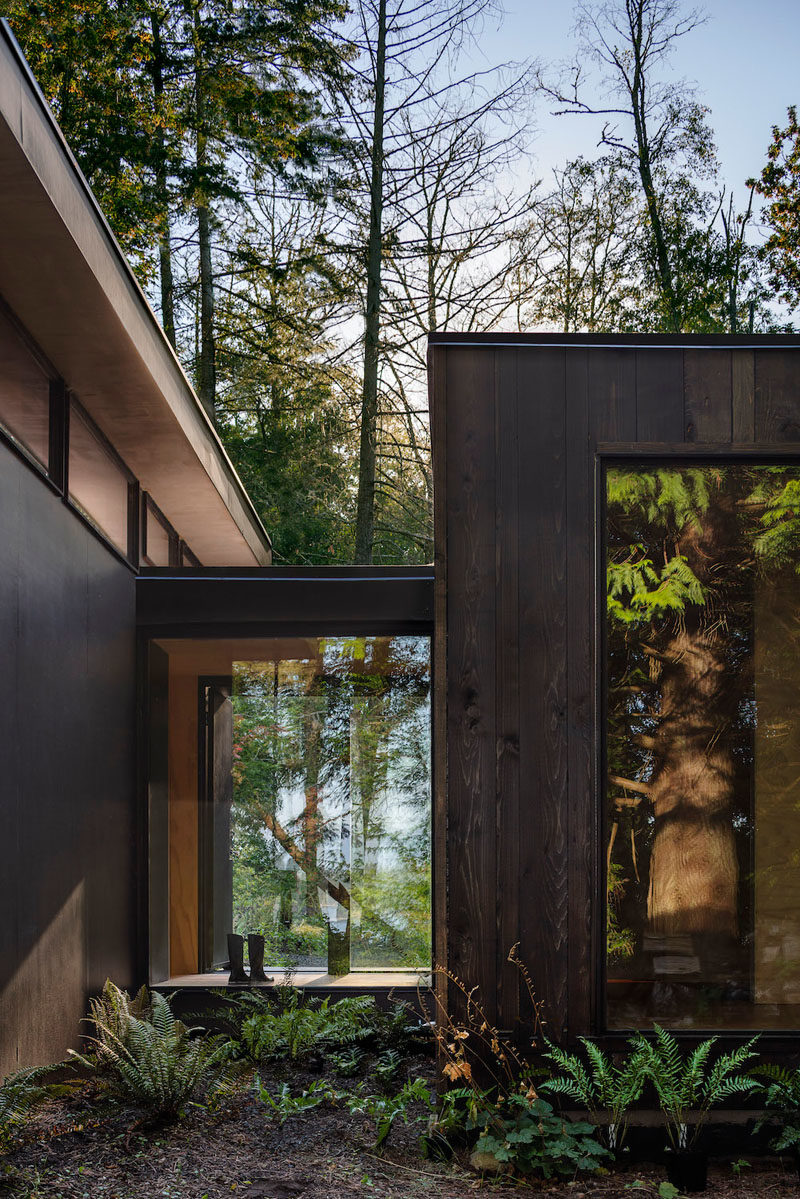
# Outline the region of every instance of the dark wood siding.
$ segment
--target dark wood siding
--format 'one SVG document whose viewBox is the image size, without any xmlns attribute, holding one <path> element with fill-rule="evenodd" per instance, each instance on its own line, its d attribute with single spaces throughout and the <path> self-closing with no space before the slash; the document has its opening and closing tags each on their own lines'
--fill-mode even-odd
<svg viewBox="0 0 800 1199">
<path fill-rule="evenodd" d="M 501 1027 L 512 1028 L 521 1011 L 519 981 L 505 957 L 517 941 L 545 1006 L 550 1036 L 570 1038 L 596 1029 L 595 1002 L 602 947 L 596 801 L 600 722 L 597 529 L 598 485 L 601 454 L 638 452 L 695 455 L 785 450 L 800 455 L 800 346 L 774 338 L 731 340 L 618 339 L 537 337 L 463 338 L 442 333 L 431 340 L 430 365 L 436 505 L 436 747 L 439 862 L 436 877 L 437 953 L 469 986 L 479 984 L 486 1006 Z"/>
<path fill-rule="evenodd" d="M 124 986 L 133 982 L 133 906 L 135 799 L 134 575 L 70 512 L 52 489 L 11 451 L 0 444 L 0 624 L 4 685 L 0 866 L 0 1074 L 28 1064 L 55 1061 L 77 1042 L 88 993 L 99 990 L 107 976 Z"/>
</svg>

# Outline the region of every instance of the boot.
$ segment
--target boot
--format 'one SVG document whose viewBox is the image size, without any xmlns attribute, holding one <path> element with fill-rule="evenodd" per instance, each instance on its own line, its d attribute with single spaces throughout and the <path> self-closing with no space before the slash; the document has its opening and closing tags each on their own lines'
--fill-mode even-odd
<svg viewBox="0 0 800 1199">
<path fill-rule="evenodd" d="M 248 950 L 250 969 L 250 981 L 263 983 L 274 982 L 273 978 L 266 976 L 264 970 L 264 955 L 265 939 L 263 935 L 248 934 Z"/>
<path fill-rule="evenodd" d="M 249 981 L 244 969 L 243 959 L 244 945 L 243 936 L 229 932 L 227 936 L 227 943 L 230 969 L 229 984 L 241 984 Z"/>
</svg>

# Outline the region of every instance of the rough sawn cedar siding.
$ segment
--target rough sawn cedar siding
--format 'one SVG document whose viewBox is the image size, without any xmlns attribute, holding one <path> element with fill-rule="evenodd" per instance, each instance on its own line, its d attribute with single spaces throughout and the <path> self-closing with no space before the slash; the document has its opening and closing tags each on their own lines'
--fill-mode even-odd
<svg viewBox="0 0 800 1199">
<path fill-rule="evenodd" d="M 507 951 L 517 940 L 545 1008 L 549 1036 L 565 1038 L 602 1030 L 597 1009 L 602 974 L 598 783 L 600 714 L 597 522 L 599 464 L 603 455 L 685 455 L 800 452 L 800 343 L 790 338 L 478 336 L 440 334 L 431 338 L 430 371 L 436 511 L 436 803 L 440 829 L 435 902 L 438 957 L 471 986 L 477 984 L 499 1027 L 512 1028 L 523 1008 L 517 974 L 506 962 Z"/>
</svg>

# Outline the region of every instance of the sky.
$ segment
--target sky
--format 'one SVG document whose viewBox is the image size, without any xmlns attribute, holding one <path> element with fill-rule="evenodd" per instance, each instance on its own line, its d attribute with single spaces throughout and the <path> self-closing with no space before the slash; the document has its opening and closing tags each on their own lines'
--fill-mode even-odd
<svg viewBox="0 0 800 1199">
<path fill-rule="evenodd" d="M 744 180 L 759 173 L 765 161 L 773 124 L 784 125 L 788 105 L 800 105 L 800 0 L 711 0 L 702 6 L 707 22 L 677 42 L 673 62 L 675 76 L 697 84 L 697 99 L 711 110 L 710 123 L 715 133 L 723 179 L 741 197 L 745 196 Z M 569 59 L 573 51 L 573 6 L 569 0 L 505 0 L 506 16 L 499 31 L 487 26 L 480 41 L 488 63 L 532 56 L 546 63 Z M 538 101 L 536 108 L 537 135 L 533 147 L 539 177 L 581 152 L 590 157 L 599 134 L 599 119 L 576 116 L 550 117 L 546 101 Z"/>
</svg>

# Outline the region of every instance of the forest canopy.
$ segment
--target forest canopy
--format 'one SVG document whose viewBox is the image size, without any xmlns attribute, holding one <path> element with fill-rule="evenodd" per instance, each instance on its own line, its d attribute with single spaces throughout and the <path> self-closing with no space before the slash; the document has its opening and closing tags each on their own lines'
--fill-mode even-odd
<svg viewBox="0 0 800 1199">
<path fill-rule="evenodd" d="M 272 535 L 277 563 L 430 561 L 432 554 L 432 488 L 425 366 L 426 335 L 434 331 L 731 332 L 785 330 L 800 296 L 797 265 L 799 169 L 796 110 L 791 107 L 747 181 L 726 179 L 717 158 L 711 115 L 680 71 L 680 56 L 703 18 L 678 0 L 611 0 L 577 5 L 574 63 L 483 61 L 483 36 L 503 15 L 492 0 L 180 0 L 0 0 L 0 13 L 8 19 L 100 203 Z M 540 177 L 532 136 L 537 112 L 546 110 L 586 125 L 586 150 Z M 660 598 L 678 593 L 684 571 L 676 561 L 673 584 Z"/>
</svg>

